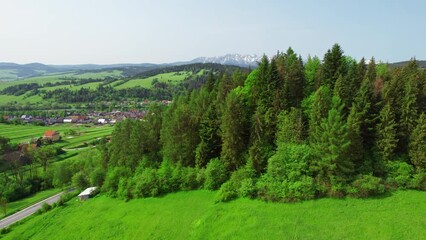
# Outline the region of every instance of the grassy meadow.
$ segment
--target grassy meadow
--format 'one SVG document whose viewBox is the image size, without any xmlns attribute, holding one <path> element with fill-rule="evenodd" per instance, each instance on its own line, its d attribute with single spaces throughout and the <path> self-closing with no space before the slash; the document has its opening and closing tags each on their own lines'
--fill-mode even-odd
<svg viewBox="0 0 426 240">
<path fill-rule="evenodd" d="M 160 82 L 164 82 L 169 83 L 176 84 L 182 81 L 186 78 L 192 75 L 192 72 L 182 71 L 180 72 L 164 73 L 156 75 L 151 77 L 140 79 L 132 79 L 114 88 L 118 89 L 122 89 L 134 87 L 138 86 L 146 88 L 151 88 L 152 86 L 152 82 L 156 79 Z"/>
<path fill-rule="evenodd" d="M 215 192 L 200 190 L 196 191 L 173 193 L 160 198 L 135 199 L 128 202 L 101 195 L 82 203 L 73 199 L 64 207 L 57 208 L 45 214 L 32 217 L 24 222 L 13 227 L 10 233 L 3 235 L 4 239 L 150 239 L 426 239 L 426 223 L 425 219 L 426 205 L 426 192 L 412 191 L 398 191 L 382 198 L 364 199 L 321 199 L 292 204 L 263 202 L 258 200 L 240 199 L 227 203 L 214 203 Z"/>
</svg>

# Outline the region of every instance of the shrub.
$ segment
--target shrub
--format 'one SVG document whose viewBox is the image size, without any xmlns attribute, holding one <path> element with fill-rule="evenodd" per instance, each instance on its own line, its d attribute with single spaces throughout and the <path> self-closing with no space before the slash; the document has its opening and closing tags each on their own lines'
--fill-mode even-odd
<svg viewBox="0 0 426 240">
<path fill-rule="evenodd" d="M 200 186 L 197 180 L 197 171 L 195 168 L 185 167 L 187 168 L 183 168 L 181 180 L 182 180 L 180 189 L 186 191 L 190 190 L 194 190 L 200 187 Z"/>
<path fill-rule="evenodd" d="M 217 194 L 216 198 L 216 202 L 222 201 L 220 202 L 226 202 L 234 199 L 238 197 L 237 187 L 236 187 L 234 182 L 233 181 L 229 181 L 225 183 L 221 186 L 221 187 Z"/>
<path fill-rule="evenodd" d="M 45 202 L 44 202 L 39 210 L 38 209 L 36 213 L 39 214 L 41 214 L 46 212 L 52 209 L 52 206 L 48 204 Z"/>
<path fill-rule="evenodd" d="M 105 173 L 101 168 L 97 168 L 93 170 L 90 175 L 90 184 L 93 186 L 102 186 L 105 179 Z"/>
<path fill-rule="evenodd" d="M 311 199 L 315 196 L 316 190 L 313 178 L 309 174 L 309 168 L 308 164 L 312 158 L 312 151 L 309 146 L 305 145 L 287 144 L 281 144 L 278 148 L 277 152 L 268 160 L 267 172 L 260 178 L 256 185 L 258 196 L 263 199 L 269 201 L 296 201 L 306 199 Z"/>
<path fill-rule="evenodd" d="M 403 189 L 408 188 L 412 180 L 414 169 L 412 168 L 414 167 L 409 164 L 403 161 L 397 161 L 390 161 L 386 164 L 387 174 L 386 183 L 392 187 L 402 188 Z"/>
<path fill-rule="evenodd" d="M 133 178 L 133 196 L 138 197 L 154 197 L 159 195 L 160 193 L 159 182 L 156 169 L 148 168 L 147 168 L 141 172 L 136 173 Z"/>
<path fill-rule="evenodd" d="M 352 187 L 348 190 L 349 195 L 353 197 L 362 198 L 366 198 L 370 196 L 381 194 L 385 192 L 385 188 L 380 178 L 372 176 L 373 175 L 361 175 L 352 183 Z"/>
<path fill-rule="evenodd" d="M 82 190 L 88 187 L 89 186 L 89 182 L 86 176 L 83 172 L 79 171 L 81 172 L 77 172 L 72 178 L 72 182 L 73 186 L 80 190 Z"/>
<path fill-rule="evenodd" d="M 225 167 L 223 163 L 217 158 L 215 158 L 210 161 L 207 165 L 207 167 L 205 171 L 205 177 L 204 188 L 210 190 L 217 190 L 227 179 L 227 172 Z"/>
<path fill-rule="evenodd" d="M 410 187 L 416 189 L 426 191 L 426 174 L 425 172 L 421 172 L 416 174 L 413 176 L 412 182 Z"/>
</svg>

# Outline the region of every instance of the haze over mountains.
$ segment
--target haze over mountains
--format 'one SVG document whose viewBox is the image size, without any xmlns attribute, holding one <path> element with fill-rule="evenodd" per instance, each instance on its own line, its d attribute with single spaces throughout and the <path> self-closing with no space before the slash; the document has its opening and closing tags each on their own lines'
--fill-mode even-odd
<svg viewBox="0 0 426 240">
<path fill-rule="evenodd" d="M 8 81 L 54 73 L 79 70 L 95 70 L 106 69 L 129 68 L 137 68 L 142 71 L 150 70 L 162 67 L 182 65 L 196 63 L 216 63 L 226 65 L 232 65 L 242 67 L 247 67 L 255 68 L 260 60 L 262 56 L 253 55 L 231 54 L 227 54 L 223 56 L 209 57 L 199 57 L 189 61 L 158 64 L 148 63 L 131 63 L 109 64 L 88 64 L 66 65 L 48 65 L 40 63 L 19 64 L 6 62 L 0 62 L 0 81 Z M 393 66 L 404 66 L 408 61 L 401 61 L 403 62 L 392 63 Z M 426 68 L 426 61 L 418 61 L 419 67 Z"/>
</svg>

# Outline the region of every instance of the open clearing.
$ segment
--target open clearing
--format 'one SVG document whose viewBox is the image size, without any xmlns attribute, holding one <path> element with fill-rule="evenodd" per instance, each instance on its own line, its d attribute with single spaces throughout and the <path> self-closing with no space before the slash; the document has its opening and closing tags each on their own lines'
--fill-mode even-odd
<svg viewBox="0 0 426 240">
<path fill-rule="evenodd" d="M 292 204 L 276 203 L 268 203 L 257 200 L 241 199 L 227 203 L 214 203 L 215 192 L 201 190 L 170 194 L 160 198 L 136 199 L 128 202 L 103 196 L 99 196 L 82 203 L 73 199 L 65 207 L 55 209 L 43 215 L 31 217 L 28 221 L 14 227 L 10 233 L 4 235 L 5 239 L 161 239 L 426 239 L 426 223 L 424 214 L 426 210 L 426 192 L 412 191 L 396 191 L 390 196 L 374 199 L 322 199 Z"/>
</svg>

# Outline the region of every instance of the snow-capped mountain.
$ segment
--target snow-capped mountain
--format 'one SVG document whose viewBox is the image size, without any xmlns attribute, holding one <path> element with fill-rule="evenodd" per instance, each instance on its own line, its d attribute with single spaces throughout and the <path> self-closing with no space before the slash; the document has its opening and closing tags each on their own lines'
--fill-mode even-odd
<svg viewBox="0 0 426 240">
<path fill-rule="evenodd" d="M 199 57 L 189 62 L 194 63 L 215 63 L 227 65 L 234 65 L 244 67 L 256 67 L 258 62 L 262 59 L 260 57 L 256 55 L 250 55 L 232 54 L 228 54 L 224 56 L 212 57 Z"/>
</svg>

